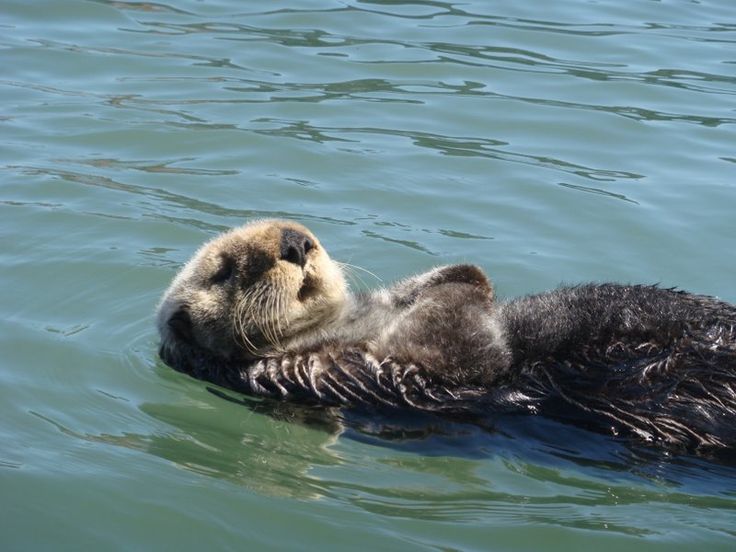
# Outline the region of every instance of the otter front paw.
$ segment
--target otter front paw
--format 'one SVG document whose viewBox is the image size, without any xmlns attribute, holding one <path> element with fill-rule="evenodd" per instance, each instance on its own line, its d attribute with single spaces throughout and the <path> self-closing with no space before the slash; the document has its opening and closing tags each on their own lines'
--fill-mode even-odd
<svg viewBox="0 0 736 552">
<path fill-rule="evenodd" d="M 443 267 L 436 277 L 432 285 L 437 285 L 447 283 L 466 283 L 480 288 L 488 294 L 492 299 L 493 295 L 493 289 L 490 281 L 483 271 L 478 266 L 467 264 L 460 264 Z"/>
<path fill-rule="evenodd" d="M 394 302 L 398 306 L 407 306 L 415 302 L 425 291 L 442 284 L 455 283 L 468 284 L 480 289 L 489 299 L 493 300 L 493 289 L 491 283 L 483 271 L 478 266 L 467 264 L 449 265 L 438 267 L 428 272 L 410 278 L 399 283 L 391 290 Z"/>
</svg>

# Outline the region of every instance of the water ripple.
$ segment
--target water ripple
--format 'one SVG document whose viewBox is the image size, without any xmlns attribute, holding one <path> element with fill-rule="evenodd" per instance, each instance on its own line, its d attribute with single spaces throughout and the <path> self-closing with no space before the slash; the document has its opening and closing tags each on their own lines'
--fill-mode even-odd
<svg viewBox="0 0 736 552">
<path fill-rule="evenodd" d="M 15 445 L 0 457 L 4 496 L 15 506 L 7 511 L 2 543 L 11 549 L 53 548 L 63 541 L 71 548 L 242 548 L 243 541 L 264 549 L 345 549 L 358 543 L 374 549 L 501 549 L 668 548 L 733 549 L 736 503 L 734 467 L 713 460 L 663 456 L 546 420 L 505 420 L 484 429 L 434 420 L 407 426 L 380 417 L 253 401 L 188 379 L 158 363 L 153 313 L 158 297 L 189 252 L 210 235 L 257 217 L 302 220 L 324 238 L 330 251 L 391 281 L 436 263 L 473 262 L 489 268 L 501 296 L 531 293 L 569 280 L 657 281 L 723 297 L 733 288 L 736 116 L 735 13 L 731 1 L 687 2 L 508 2 L 428 0 L 305 0 L 271 3 L 115 0 L 67 1 L 3 2 L 0 114 L 1 354 L 0 439 Z M 357 288 L 380 286 L 353 275 Z"/>
</svg>

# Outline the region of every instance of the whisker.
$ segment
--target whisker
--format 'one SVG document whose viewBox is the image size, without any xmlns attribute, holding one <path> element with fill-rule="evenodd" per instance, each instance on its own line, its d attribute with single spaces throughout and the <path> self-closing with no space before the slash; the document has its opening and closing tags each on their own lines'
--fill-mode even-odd
<svg viewBox="0 0 736 552">
<path fill-rule="evenodd" d="M 340 267 L 348 282 L 349 287 L 354 285 L 359 288 L 363 288 L 367 289 L 367 285 L 356 273 L 351 267 L 347 266 L 342 266 Z"/>
<path fill-rule="evenodd" d="M 350 267 L 354 269 L 360 270 L 372 276 L 382 283 L 384 281 L 374 273 L 358 265 L 337 261 L 336 261 L 338 265 L 344 266 L 346 267 Z"/>
<path fill-rule="evenodd" d="M 276 319 L 278 332 L 279 336 L 279 340 L 284 334 L 284 330 L 282 324 L 282 320 L 285 314 L 285 298 L 283 293 L 279 293 L 277 300 Z M 279 343 L 279 349 L 281 349 L 280 341 Z"/>
<path fill-rule="evenodd" d="M 264 335 L 267 340 L 269 339 L 264 330 L 262 321 L 259 316 L 261 308 L 261 300 L 264 294 L 267 290 L 267 287 L 261 285 L 250 291 L 247 297 L 248 300 L 244 302 L 243 316 L 241 316 L 242 328 L 243 337 L 247 340 L 250 345 L 250 351 L 255 354 L 258 350 L 247 336 L 245 330 L 245 321 L 246 317 L 253 321 L 253 325 L 257 327 Z"/>
<path fill-rule="evenodd" d="M 267 304 L 267 309 L 264 311 L 267 317 L 266 320 L 269 326 L 269 331 L 271 338 L 271 345 L 278 350 L 279 342 L 278 319 L 278 305 L 277 305 L 280 293 L 275 293 L 273 289 L 272 292 L 269 296 Z"/>
<path fill-rule="evenodd" d="M 344 263 L 338 263 L 343 273 L 348 279 L 352 284 L 356 284 L 358 288 L 365 289 L 369 289 L 369 285 L 365 281 L 357 272 L 354 266 Z"/>
<path fill-rule="evenodd" d="M 234 337 L 235 341 L 248 351 L 255 354 L 256 348 L 247 335 L 245 328 L 245 317 L 250 309 L 249 306 L 253 298 L 253 294 L 250 290 L 237 304 L 234 313 L 235 320 L 233 326 Z"/>
<path fill-rule="evenodd" d="M 271 337 L 270 342 L 273 346 L 276 346 L 278 342 L 278 338 L 276 326 L 276 320 L 275 316 L 276 312 L 276 302 L 278 295 L 277 293 L 271 293 L 268 298 L 267 307 L 264 311 L 266 315 L 266 322 L 269 327 L 269 333 Z"/>
<path fill-rule="evenodd" d="M 263 315 L 264 311 L 267 311 L 270 298 L 270 296 L 266 295 L 262 290 L 258 297 L 258 301 L 257 305 L 254 305 L 254 311 L 253 315 L 257 322 L 262 334 L 269 344 L 273 341 L 270 334 L 270 329 L 267 317 Z"/>
</svg>

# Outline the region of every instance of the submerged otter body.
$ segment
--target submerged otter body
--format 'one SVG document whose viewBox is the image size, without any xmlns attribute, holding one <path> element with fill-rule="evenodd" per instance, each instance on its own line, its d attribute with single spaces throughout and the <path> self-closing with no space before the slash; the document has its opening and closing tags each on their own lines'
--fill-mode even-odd
<svg viewBox="0 0 736 552">
<path fill-rule="evenodd" d="M 287 221 L 262 221 L 231 231 L 204 245 L 174 280 L 160 304 L 158 314 L 162 359 L 174 368 L 198 378 L 249 394 L 324 404 L 416 409 L 456 416 L 483 416 L 500 412 L 545 415 L 603 432 L 627 436 L 672 449 L 700 451 L 722 448 L 736 449 L 736 306 L 711 298 L 650 286 L 591 284 L 569 287 L 505 302 L 495 302 L 491 284 L 479 268 L 469 265 L 444 266 L 400 282 L 390 288 L 360 295 L 349 295 L 338 264 L 330 260 L 317 239 L 303 226 Z"/>
</svg>

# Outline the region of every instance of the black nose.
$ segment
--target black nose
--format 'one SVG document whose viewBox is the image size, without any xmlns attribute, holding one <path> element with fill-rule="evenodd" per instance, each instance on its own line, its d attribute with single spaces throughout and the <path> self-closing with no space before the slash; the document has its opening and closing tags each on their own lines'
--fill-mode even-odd
<svg viewBox="0 0 736 552">
<path fill-rule="evenodd" d="M 304 234 L 296 230 L 290 229 L 285 229 L 282 233 L 280 248 L 281 259 L 298 265 L 304 267 L 306 260 L 306 255 L 314 246 L 313 242 Z"/>
<path fill-rule="evenodd" d="M 187 307 L 183 306 L 176 311 L 176 312 L 172 314 L 168 321 L 168 325 L 178 339 L 188 342 L 193 341 L 192 321 L 188 311 Z"/>
</svg>

